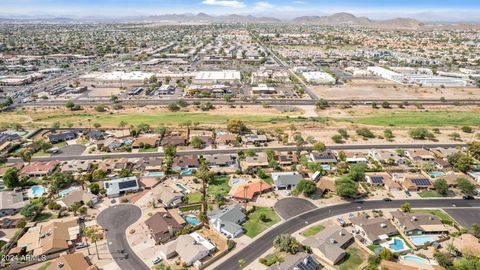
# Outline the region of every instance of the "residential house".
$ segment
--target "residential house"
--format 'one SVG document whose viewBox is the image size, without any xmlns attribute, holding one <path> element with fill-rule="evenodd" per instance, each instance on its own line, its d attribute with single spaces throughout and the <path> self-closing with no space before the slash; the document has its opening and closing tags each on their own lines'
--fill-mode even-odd
<svg viewBox="0 0 480 270">
<path fill-rule="evenodd" d="M 385 240 L 391 236 L 398 234 L 396 227 L 387 219 L 383 217 L 369 218 L 362 216 L 358 216 L 349 219 L 352 224 L 355 232 L 360 234 L 365 240 L 368 245 L 374 244 L 378 244 L 380 241 Z"/>
<path fill-rule="evenodd" d="M 103 182 L 106 193 L 107 196 L 112 198 L 113 197 L 118 197 L 122 194 L 124 194 L 130 192 L 135 192 L 139 190 L 139 186 L 137 177 L 135 176 L 131 176 L 133 177 L 128 177 L 115 179 L 108 181 Z"/>
<path fill-rule="evenodd" d="M 144 170 L 149 172 L 151 171 L 155 172 L 162 171 L 163 159 L 161 158 L 155 157 L 151 157 L 149 158 L 144 158 L 143 160 Z"/>
<path fill-rule="evenodd" d="M 269 267 L 267 270 L 317 270 L 322 268 L 322 267 L 315 257 L 305 252 L 299 252 L 293 255 L 289 254 L 280 262 Z"/>
<path fill-rule="evenodd" d="M 331 177 L 323 176 L 319 178 L 319 179 L 317 182 L 317 187 L 322 194 L 328 193 L 331 192 L 336 192 L 335 179 Z"/>
<path fill-rule="evenodd" d="M 60 270 L 58 269 L 65 270 L 98 270 L 97 266 L 91 264 L 88 258 L 84 254 L 80 252 L 69 254 L 65 254 L 55 259 L 49 264 L 45 270 Z"/>
<path fill-rule="evenodd" d="M 388 191 L 397 191 L 401 190 L 401 185 L 396 182 L 395 182 L 389 174 L 385 173 L 366 173 L 365 177 L 367 182 L 368 183 L 373 186 L 378 186 L 376 187 L 383 186 Z"/>
<path fill-rule="evenodd" d="M 437 216 L 431 214 L 417 213 L 405 213 L 401 211 L 397 210 L 391 213 L 392 221 L 405 235 L 434 234 L 448 233 L 448 229 Z"/>
<path fill-rule="evenodd" d="M 445 159 L 449 156 L 456 153 L 462 151 L 456 148 L 447 148 L 437 147 L 435 148 L 428 149 L 433 153 L 433 155 L 436 157 L 440 159 Z"/>
<path fill-rule="evenodd" d="M 202 265 L 201 260 L 206 257 L 213 253 L 216 248 L 214 245 L 198 233 L 195 232 L 187 235 L 180 235 L 177 239 L 166 244 L 160 247 L 160 253 L 162 258 L 166 259 L 178 255 L 183 263 L 187 266 L 190 266 L 194 264 L 200 266 Z"/>
<path fill-rule="evenodd" d="M 190 143 L 194 137 L 198 138 L 201 142 L 201 146 L 202 148 L 210 146 L 213 144 L 213 140 L 211 136 L 205 135 L 200 135 L 198 136 L 191 136 Z"/>
<path fill-rule="evenodd" d="M 298 183 L 304 179 L 302 175 L 298 172 L 295 171 L 291 172 L 274 172 L 271 174 L 274 184 L 277 189 L 277 190 L 282 189 L 294 189 Z"/>
<path fill-rule="evenodd" d="M 63 172 L 71 173 L 74 175 L 79 174 L 85 172 L 89 172 L 91 169 L 92 165 L 92 161 L 88 160 L 70 160 L 61 165 L 60 170 Z"/>
<path fill-rule="evenodd" d="M 168 186 L 160 186 L 155 189 L 154 197 L 160 202 L 167 208 L 174 207 L 182 202 L 185 195 L 176 191 L 172 188 Z"/>
<path fill-rule="evenodd" d="M 275 152 L 275 153 L 274 157 L 280 166 L 288 166 L 293 165 L 298 163 L 298 159 L 297 155 L 293 153 L 289 153 Z"/>
<path fill-rule="evenodd" d="M 380 163 L 385 164 L 395 164 L 399 165 L 406 164 L 407 160 L 407 158 L 401 156 L 394 151 L 390 150 L 380 150 L 374 149 L 370 151 L 369 152 L 369 156 L 374 160 Z"/>
<path fill-rule="evenodd" d="M 235 200 L 240 201 L 250 201 L 254 199 L 254 197 L 267 191 L 271 191 L 273 187 L 269 184 L 260 179 L 253 179 L 242 183 L 233 185 L 228 194 Z"/>
<path fill-rule="evenodd" d="M 457 181 L 461 179 L 465 179 L 471 183 L 475 185 L 479 184 L 477 183 L 472 179 L 470 178 L 465 174 L 460 172 L 449 172 L 444 175 L 437 178 L 442 179 L 444 179 L 450 187 L 456 187 L 457 185 Z"/>
<path fill-rule="evenodd" d="M 158 146 L 160 139 L 158 135 L 145 135 L 135 139 L 132 144 L 132 148 L 136 149 L 143 148 L 154 148 L 158 147 Z"/>
<path fill-rule="evenodd" d="M 237 169 L 238 167 L 238 163 L 237 156 L 233 154 L 214 154 L 210 155 L 205 155 L 204 158 L 211 168 L 224 168 Z"/>
<path fill-rule="evenodd" d="M 103 140 L 106 136 L 106 134 L 101 131 L 97 130 L 90 130 L 86 135 L 87 138 L 92 141 L 98 141 Z"/>
<path fill-rule="evenodd" d="M 334 153 L 332 151 L 326 150 L 328 151 L 318 152 L 314 152 L 310 153 L 309 158 L 310 161 L 313 162 L 323 164 L 328 164 L 337 163 L 337 160 Z"/>
<path fill-rule="evenodd" d="M 57 143 L 75 139 L 76 137 L 76 132 L 72 131 L 66 131 L 68 132 L 57 133 L 53 133 L 48 135 L 47 137 L 50 143 L 55 144 Z"/>
<path fill-rule="evenodd" d="M 461 236 L 453 238 L 453 246 L 459 251 L 463 254 L 468 255 L 476 256 L 476 255 L 480 254 L 480 240 L 475 236 L 471 234 L 467 233 L 466 234 L 462 234 Z"/>
<path fill-rule="evenodd" d="M 343 151 L 343 152 L 345 155 L 345 161 L 349 164 L 367 164 L 368 162 L 368 152 L 354 151 Z M 339 153 L 341 152 L 337 152 L 337 156 L 339 156 Z"/>
<path fill-rule="evenodd" d="M 175 233 L 183 228 L 183 225 L 178 222 L 168 211 L 159 211 L 154 214 L 145 221 L 146 225 L 149 229 L 152 239 L 154 239 L 157 244 L 164 243 L 175 237 Z"/>
<path fill-rule="evenodd" d="M 16 213 L 22 208 L 29 203 L 25 200 L 22 192 L 10 191 L 1 191 L 0 194 L 0 217 L 2 217 L 15 214 Z"/>
<path fill-rule="evenodd" d="M 124 139 L 110 137 L 103 140 L 101 140 L 97 141 L 96 145 L 97 149 L 106 151 L 111 152 L 119 148 L 125 144 L 126 144 L 127 141 Z"/>
<path fill-rule="evenodd" d="M 222 134 L 217 134 L 216 137 L 216 144 L 220 146 L 224 146 L 233 145 L 237 142 L 238 138 L 238 136 L 234 134 L 224 133 Z"/>
<path fill-rule="evenodd" d="M 345 249 L 355 241 L 352 234 L 346 230 L 337 226 L 329 226 L 324 229 L 315 235 L 307 238 L 301 244 L 306 245 L 312 248 L 313 253 L 331 265 L 335 265 L 341 262 L 345 258 L 346 254 Z"/>
<path fill-rule="evenodd" d="M 249 134 L 242 136 L 242 142 L 247 145 L 256 145 L 263 144 L 268 142 L 267 136 L 265 135 Z"/>
<path fill-rule="evenodd" d="M 433 162 L 435 159 L 434 155 L 429 151 L 425 149 L 411 149 L 405 151 L 406 156 L 411 160 L 415 162 Z"/>
<path fill-rule="evenodd" d="M 249 157 L 251 156 L 247 156 L 244 161 L 241 162 L 241 166 L 243 170 L 248 171 L 252 169 L 259 168 L 264 168 L 269 166 L 267 154 L 263 152 L 260 152 L 255 154 L 255 156 Z"/>
<path fill-rule="evenodd" d="M 243 229 L 240 224 L 244 222 L 247 216 L 243 212 L 241 206 L 238 204 L 233 204 L 209 213 L 208 216 L 211 226 L 220 233 L 224 234 L 229 238 L 235 238 L 243 233 Z"/>
<path fill-rule="evenodd" d="M 86 204 L 91 201 L 93 204 L 97 204 L 99 197 L 91 193 L 80 188 L 79 188 L 58 199 L 57 203 L 62 206 L 68 208 L 76 203 Z"/>
<path fill-rule="evenodd" d="M 47 255 L 65 251 L 69 249 L 78 237 L 80 232 L 80 227 L 77 218 L 70 219 L 54 220 L 38 224 L 34 227 L 29 228 L 27 232 L 17 241 L 17 246 L 29 254 L 36 255 Z"/>
<path fill-rule="evenodd" d="M 402 178 L 401 183 L 404 189 L 409 191 L 413 191 L 430 190 L 434 188 L 432 181 L 429 178 L 422 175 L 409 175 Z"/>
<path fill-rule="evenodd" d="M 183 170 L 189 168 L 198 168 L 199 166 L 199 160 L 197 156 L 195 155 L 183 155 L 181 156 L 177 156 L 175 157 L 173 162 L 172 169 L 177 170 Z"/>
<path fill-rule="evenodd" d="M 179 135 L 167 135 L 163 137 L 160 144 L 162 146 L 170 145 L 177 146 L 184 146 L 187 144 L 187 140 L 186 137 Z"/>
<path fill-rule="evenodd" d="M 433 161 L 434 166 L 438 169 L 444 170 L 445 169 L 449 169 L 451 168 L 451 164 L 446 160 L 445 159 L 435 158 L 434 163 Z"/>
<path fill-rule="evenodd" d="M 33 177 L 41 177 L 50 175 L 55 169 L 58 166 L 59 162 L 54 160 L 46 162 L 33 162 L 26 165 L 21 169 L 19 174 L 28 176 Z"/>
<path fill-rule="evenodd" d="M 117 173 L 127 168 L 130 164 L 129 160 L 125 158 L 120 158 L 122 159 L 106 159 L 101 161 L 98 165 L 98 170 L 100 170 L 109 173 Z"/>
</svg>

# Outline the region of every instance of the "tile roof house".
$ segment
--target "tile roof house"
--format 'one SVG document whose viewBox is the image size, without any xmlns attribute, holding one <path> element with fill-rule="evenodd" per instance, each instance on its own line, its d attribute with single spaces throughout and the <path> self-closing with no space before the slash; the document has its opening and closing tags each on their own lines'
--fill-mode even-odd
<svg viewBox="0 0 480 270">
<path fill-rule="evenodd" d="M 259 194 L 272 190 L 273 187 L 269 184 L 262 180 L 254 179 L 248 181 L 244 183 L 234 185 L 229 192 L 229 195 L 234 199 L 240 201 L 249 201 L 253 200 L 253 198 Z"/>
<path fill-rule="evenodd" d="M 226 133 L 227 134 L 221 134 L 216 136 L 216 143 L 219 145 L 224 145 L 224 146 L 228 145 L 232 145 L 236 143 L 237 141 L 238 136 L 234 134 L 230 134 Z"/>
<path fill-rule="evenodd" d="M 266 135 L 249 134 L 242 136 L 242 141 L 247 145 L 263 143 L 266 143 L 268 140 Z"/>
<path fill-rule="evenodd" d="M 277 189 L 294 189 L 299 182 L 305 179 L 303 177 L 299 172 L 293 171 L 295 172 L 274 172 L 271 174 L 274 184 L 275 185 Z"/>
<path fill-rule="evenodd" d="M 330 192 L 336 192 L 335 179 L 331 177 L 321 177 L 317 182 L 317 187 L 322 193 L 322 194 Z"/>
<path fill-rule="evenodd" d="M 69 172 L 75 175 L 83 172 L 87 172 L 90 171 L 93 162 L 89 160 L 69 160 L 60 166 L 60 170 L 63 172 Z"/>
<path fill-rule="evenodd" d="M 345 161 L 349 164 L 367 164 L 368 162 L 368 152 L 354 151 L 343 151 L 346 157 L 346 159 Z M 338 151 L 337 155 L 337 157 L 339 153 Z"/>
<path fill-rule="evenodd" d="M 320 152 L 314 152 L 310 153 L 309 158 L 310 161 L 313 162 L 317 163 L 326 164 L 337 163 L 337 160 L 334 153 L 332 151 L 326 150 L 328 151 Z"/>
<path fill-rule="evenodd" d="M 96 130 L 91 130 L 85 135 L 91 140 L 97 141 L 99 140 L 103 140 L 105 138 L 106 134 L 105 135 L 102 131 Z"/>
<path fill-rule="evenodd" d="M 435 159 L 434 155 L 429 151 L 425 149 L 411 149 L 405 151 L 406 156 L 412 160 L 412 161 L 427 162 L 433 162 Z"/>
<path fill-rule="evenodd" d="M 47 176 L 51 174 L 55 169 L 58 166 L 59 162 L 54 160 L 46 162 L 33 162 L 26 165 L 20 170 L 20 174 L 22 175 L 26 175 L 32 177 L 38 177 Z"/>
<path fill-rule="evenodd" d="M 321 265 L 312 255 L 305 252 L 299 252 L 294 255 L 289 254 L 279 263 L 271 266 L 266 270 L 314 270 L 321 269 Z"/>
<path fill-rule="evenodd" d="M 362 216 L 358 216 L 349 219 L 353 226 L 355 231 L 356 231 L 365 239 L 367 244 L 369 245 L 378 243 L 382 240 L 384 240 L 393 235 L 398 234 L 396 227 L 387 219 L 382 217 L 369 218 Z"/>
<path fill-rule="evenodd" d="M 22 192 L 10 191 L 1 191 L 0 194 L 0 217 L 3 217 L 8 215 L 12 215 L 16 213 L 22 208 L 29 203 L 25 200 Z"/>
<path fill-rule="evenodd" d="M 199 160 L 197 156 L 195 155 L 183 155 L 181 156 L 176 156 L 174 159 L 174 161 L 172 167 L 175 170 L 181 170 L 189 168 L 197 168 L 199 165 Z"/>
<path fill-rule="evenodd" d="M 267 154 L 263 152 L 259 152 L 261 153 L 256 153 L 255 156 L 249 157 L 251 156 L 246 156 L 245 160 L 241 161 L 241 166 L 243 170 L 247 171 L 251 169 L 262 167 L 267 167 L 269 166 Z"/>
<path fill-rule="evenodd" d="M 456 187 L 457 185 L 457 181 L 460 179 L 465 179 L 471 183 L 476 185 L 477 183 L 472 179 L 465 174 L 460 172 L 449 172 L 444 175 L 437 178 L 442 179 L 444 179 L 450 187 Z"/>
<path fill-rule="evenodd" d="M 17 241 L 17 246 L 23 249 L 28 253 L 34 255 L 47 255 L 64 251 L 69 249 L 73 242 L 77 239 L 80 232 L 80 228 L 77 217 L 72 219 L 56 221 L 56 220 L 38 224 L 34 227 L 29 228 L 27 232 Z"/>
<path fill-rule="evenodd" d="M 144 147 L 147 148 L 154 148 L 158 146 L 160 139 L 158 135 L 145 135 L 135 139 L 132 144 L 132 148 L 136 149 Z"/>
<path fill-rule="evenodd" d="M 137 177 L 135 176 L 130 176 L 132 177 L 128 177 L 115 179 L 108 181 L 103 182 L 105 190 L 106 190 L 106 195 L 111 198 L 120 196 L 122 194 L 129 192 L 135 192 L 139 190 L 139 186 Z"/>
<path fill-rule="evenodd" d="M 160 144 L 161 146 L 170 145 L 181 146 L 185 146 L 187 142 L 187 141 L 186 137 L 182 136 L 168 135 L 163 137 Z"/>
<path fill-rule="evenodd" d="M 278 163 L 279 165 L 283 166 L 287 166 L 295 164 L 299 163 L 298 162 L 298 156 L 294 153 L 289 153 L 275 152 L 274 157 L 274 158 Z"/>
<path fill-rule="evenodd" d="M 210 155 L 204 155 L 205 160 L 207 161 L 210 167 L 223 167 L 238 168 L 238 163 L 237 156 L 232 154 L 214 154 Z"/>
<path fill-rule="evenodd" d="M 87 204 L 90 200 L 95 205 L 98 201 L 98 196 L 95 195 L 87 191 L 83 190 L 81 188 L 76 190 L 69 193 L 63 197 L 57 200 L 57 203 L 64 207 L 69 207 L 77 202 L 79 202 L 83 204 Z"/>
<path fill-rule="evenodd" d="M 160 186 L 155 189 L 154 197 L 159 201 L 166 207 L 174 207 L 182 202 L 184 195 L 181 193 L 177 192 L 172 188 L 168 186 Z"/>
<path fill-rule="evenodd" d="M 466 233 L 468 234 L 462 234 L 461 236 L 453 238 L 453 244 L 455 248 L 463 254 L 470 255 L 476 255 L 480 254 L 480 240 L 476 237 L 474 235 L 470 234 Z"/>
<path fill-rule="evenodd" d="M 187 266 L 196 265 L 201 265 L 200 260 L 210 255 L 214 251 L 216 247 L 206 239 L 198 233 L 195 232 L 187 235 L 181 235 L 175 240 L 170 242 L 165 245 L 161 246 L 160 251 L 161 256 L 166 259 L 172 257 L 176 254 L 180 257 L 181 261 Z"/>
<path fill-rule="evenodd" d="M 238 203 L 224 207 L 223 209 L 219 209 L 208 214 L 209 220 L 214 229 L 230 238 L 235 238 L 243 233 L 243 229 L 240 224 L 244 222 L 246 218 L 246 216 L 243 212 L 241 207 Z"/>
<path fill-rule="evenodd" d="M 60 270 L 58 269 L 67 270 L 95 270 L 99 269 L 94 265 L 91 265 L 83 253 L 77 252 L 78 253 L 68 254 L 62 255 L 51 262 L 45 270 Z"/>
<path fill-rule="evenodd" d="M 405 190 L 411 191 L 428 190 L 435 188 L 434 187 L 432 181 L 427 177 L 420 174 L 416 175 L 412 175 L 405 175 L 400 181 Z"/>
<path fill-rule="evenodd" d="M 373 159 L 383 164 L 405 164 L 407 159 L 407 158 L 401 156 L 395 152 L 391 150 L 380 150 L 374 149 L 370 151 L 369 152 L 369 156 Z"/>
<path fill-rule="evenodd" d="M 431 214 L 415 213 L 405 213 L 398 210 L 391 212 L 392 221 L 403 233 L 407 235 L 428 234 L 435 234 L 448 233 L 448 229 L 441 221 L 437 216 Z"/>
<path fill-rule="evenodd" d="M 324 229 L 315 235 L 307 238 L 301 243 L 311 247 L 314 254 L 318 256 L 325 261 L 332 265 L 338 264 L 340 262 L 345 258 L 346 254 L 345 250 L 354 240 L 353 235 L 344 229 L 337 226 L 329 226 Z"/>
<path fill-rule="evenodd" d="M 167 211 L 159 211 L 146 220 L 145 223 L 149 229 L 152 237 L 157 244 L 166 242 L 174 237 L 175 237 L 175 233 L 183 228 L 183 225 L 179 224 L 175 218 Z"/>
</svg>

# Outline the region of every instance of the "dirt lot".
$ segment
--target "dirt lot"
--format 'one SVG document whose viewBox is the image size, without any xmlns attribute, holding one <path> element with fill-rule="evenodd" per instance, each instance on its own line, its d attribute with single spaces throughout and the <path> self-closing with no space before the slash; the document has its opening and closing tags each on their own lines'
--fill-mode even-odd
<svg viewBox="0 0 480 270">
<path fill-rule="evenodd" d="M 92 90 L 89 90 L 88 95 L 92 97 L 109 97 L 113 95 L 118 95 L 125 91 L 118 88 L 89 88 Z"/>
<path fill-rule="evenodd" d="M 321 98 L 327 99 L 348 100 L 364 99 L 381 100 L 406 99 L 430 99 L 437 100 L 443 97 L 446 99 L 471 99 L 478 98 L 480 94 L 480 88 L 465 88 L 415 87 L 404 86 L 383 80 L 365 80 L 355 80 L 343 86 L 316 86 L 312 88 L 317 95 Z"/>
</svg>

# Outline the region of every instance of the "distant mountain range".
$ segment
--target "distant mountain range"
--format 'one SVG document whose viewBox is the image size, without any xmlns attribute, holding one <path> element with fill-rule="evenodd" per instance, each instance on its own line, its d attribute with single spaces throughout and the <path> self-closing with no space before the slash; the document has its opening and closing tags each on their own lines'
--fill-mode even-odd
<svg viewBox="0 0 480 270">
<path fill-rule="evenodd" d="M 50 17 L 43 15 L 40 17 L 24 17 L 18 16 L 10 17 L 4 16 L 4 19 L 0 14 L 0 23 L 64 23 L 68 24 L 81 23 L 103 22 L 114 23 L 133 23 L 131 22 L 142 23 L 158 22 L 169 23 L 281 23 L 298 24 L 321 25 L 339 25 L 377 28 L 398 29 L 419 29 L 427 25 L 415 19 L 407 18 L 400 18 L 385 20 L 373 20 L 366 17 L 358 17 L 349 13 L 342 12 L 326 16 L 305 16 L 299 17 L 289 20 L 283 20 L 272 17 L 258 17 L 250 15 L 240 15 L 236 14 L 217 16 L 202 13 L 194 14 L 190 13 L 178 14 L 170 14 L 147 16 L 141 16 L 114 18 L 88 17 L 75 18 L 66 16 L 58 17 Z M 433 24 L 429 23 L 430 27 Z"/>
</svg>

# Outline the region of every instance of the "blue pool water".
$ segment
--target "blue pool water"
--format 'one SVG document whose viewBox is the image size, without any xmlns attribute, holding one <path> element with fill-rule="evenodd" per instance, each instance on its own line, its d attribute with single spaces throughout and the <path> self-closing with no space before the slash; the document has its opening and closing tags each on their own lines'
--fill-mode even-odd
<svg viewBox="0 0 480 270">
<path fill-rule="evenodd" d="M 191 192 L 190 191 L 190 190 L 182 184 L 180 183 L 176 183 L 176 186 L 180 188 L 182 193 L 186 194 Z"/>
<path fill-rule="evenodd" d="M 329 165 L 321 165 L 321 169 L 325 171 L 329 171 L 333 169 L 333 167 Z"/>
<path fill-rule="evenodd" d="M 200 222 L 197 217 L 189 215 L 188 215 L 184 217 L 185 221 L 190 224 L 194 226 L 198 225 Z"/>
<path fill-rule="evenodd" d="M 190 169 L 187 169 L 183 171 L 180 172 L 180 175 L 191 175 L 193 173 L 193 169 L 192 168 L 188 168 Z"/>
<path fill-rule="evenodd" d="M 406 255 L 402 257 L 403 260 L 408 262 L 412 262 L 421 264 L 430 265 L 430 262 L 427 260 L 418 256 L 412 255 Z"/>
<path fill-rule="evenodd" d="M 431 243 L 435 242 L 438 238 L 438 236 L 434 235 L 420 235 L 416 236 L 410 236 L 410 240 L 417 246 L 419 246 L 423 245 L 428 242 Z"/>
<path fill-rule="evenodd" d="M 232 185 L 236 185 L 245 183 L 245 180 L 243 179 L 232 179 L 231 182 Z"/>
<path fill-rule="evenodd" d="M 44 187 L 39 185 L 34 185 L 36 186 L 32 186 L 29 190 L 29 197 L 38 197 L 42 196 L 45 192 L 45 188 Z"/>
<path fill-rule="evenodd" d="M 405 246 L 404 245 L 403 240 L 396 238 L 395 238 L 392 243 L 389 244 L 389 248 L 394 251 L 400 251 L 404 250 Z"/>
<path fill-rule="evenodd" d="M 68 188 L 64 190 L 63 190 L 58 193 L 59 195 L 59 196 L 63 197 L 74 191 L 78 188 L 77 186 L 73 186 Z"/>
<path fill-rule="evenodd" d="M 429 173 L 429 175 L 435 178 L 440 177 L 445 175 L 445 173 L 441 171 L 433 171 Z"/>
<path fill-rule="evenodd" d="M 145 177 L 161 177 L 165 176 L 165 173 L 163 172 L 146 172 L 145 175 Z"/>
</svg>

